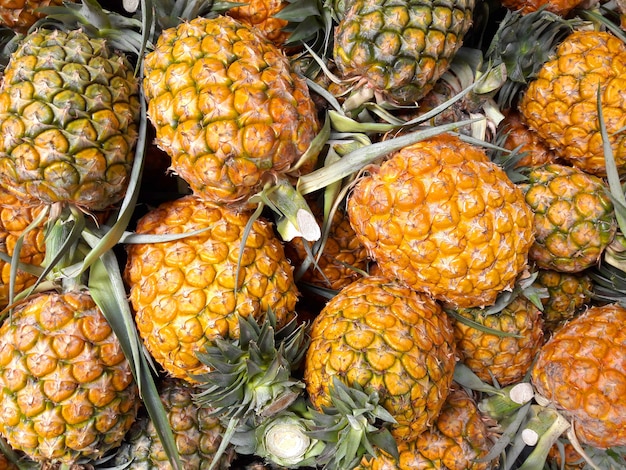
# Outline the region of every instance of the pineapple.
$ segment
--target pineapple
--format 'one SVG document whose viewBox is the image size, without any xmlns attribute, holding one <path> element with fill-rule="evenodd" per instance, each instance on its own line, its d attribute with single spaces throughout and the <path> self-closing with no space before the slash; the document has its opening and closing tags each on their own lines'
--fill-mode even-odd
<svg viewBox="0 0 626 470">
<path fill-rule="evenodd" d="M 535 132 L 531 131 L 524 123 L 518 111 L 514 110 L 510 110 L 505 116 L 499 127 L 499 131 L 506 135 L 503 143 L 503 147 L 512 151 L 517 150 L 520 154 L 524 154 L 516 163 L 516 167 L 532 167 L 539 166 L 550 163 L 558 163 L 558 159 L 552 150 L 547 147 Z"/>
<path fill-rule="evenodd" d="M 401 441 L 398 446 L 399 460 L 381 451 L 376 458 L 365 458 L 355 470 L 408 470 L 434 468 L 442 470 L 491 470 L 497 462 L 484 460 L 492 445 L 489 431 L 480 411 L 474 401 L 465 390 L 453 385 L 440 413 L 430 428 L 411 441 Z"/>
<path fill-rule="evenodd" d="M 46 204 L 61 202 L 71 203 L 84 210 L 92 211 L 105 209 L 119 201 L 124 195 L 129 179 L 134 153 L 133 149 L 138 133 L 139 108 L 138 85 L 133 68 L 127 59 L 120 54 L 112 51 L 105 40 L 91 38 L 80 30 L 69 31 L 38 29 L 23 39 L 6 67 L 0 93 L 0 185 L 21 200 L 36 199 Z"/>
<path fill-rule="evenodd" d="M 463 39 L 471 25 L 475 0 L 456 0 L 441 2 L 426 1 L 370 0 L 355 0 L 346 3 L 346 9 L 341 20 L 335 29 L 333 58 L 342 78 L 360 80 L 359 92 L 399 105 L 412 105 L 425 95 L 448 68 L 452 58 L 462 44 Z"/>
<path fill-rule="evenodd" d="M 581 312 L 590 304 L 593 293 L 593 282 L 590 276 L 585 273 L 562 273 L 557 271 L 539 269 L 536 281 L 536 285 L 547 289 L 548 293 L 548 298 L 542 299 L 543 305 L 543 310 L 544 328 L 548 331 L 554 331 L 564 323 L 572 319 Z"/>
<path fill-rule="evenodd" d="M 311 342 L 305 358 L 304 377 L 308 394 L 313 406 L 320 410 L 331 404 L 329 387 L 335 377 L 349 386 L 360 385 L 367 394 L 377 392 L 381 404 L 397 422 L 390 429 L 397 440 L 412 440 L 422 433 L 439 414 L 450 389 L 455 362 L 454 340 L 450 322 L 440 306 L 428 296 L 380 277 L 369 276 L 356 281 L 344 288 L 328 302 L 314 321 L 311 328 Z"/>
<path fill-rule="evenodd" d="M 74 464 L 80 459 L 95 459 L 121 444 L 123 438 L 135 420 L 140 403 L 138 389 L 126 359 L 116 336 L 89 294 L 79 290 L 71 290 L 62 294 L 48 292 L 34 296 L 16 306 L 0 328 L 0 433 L 15 450 L 22 451 L 33 460 L 45 464 Z"/>
<path fill-rule="evenodd" d="M 457 349 L 461 362 L 468 366 L 482 381 L 506 386 L 522 380 L 529 370 L 536 355 L 543 343 L 543 322 L 541 312 L 525 295 L 518 295 L 504 307 L 496 313 L 487 309 L 473 308 L 456 310 L 457 320 L 453 322 Z"/>
<path fill-rule="evenodd" d="M 601 306 L 594 306 L 559 329 L 541 349 L 532 370 L 532 382 L 538 393 L 546 399 L 572 421 L 577 439 L 582 443 L 602 449 L 626 445 L 626 366 L 624 360 L 626 340 L 623 326 L 626 319 L 626 308 L 618 304 L 608 304 Z"/>
<path fill-rule="evenodd" d="M 534 213 L 535 241 L 530 250 L 529 256 L 539 268 L 571 273 L 580 272 L 592 266 L 598 262 L 604 250 L 613 239 L 617 228 L 613 205 L 607 191 L 607 186 L 602 179 L 576 168 L 557 164 L 549 164 L 529 170 L 527 181 L 520 185 L 524 192 L 526 201 Z"/>
<path fill-rule="evenodd" d="M 36 205 L 31 206 L 20 202 L 12 195 L 0 189 L 0 251 L 12 257 L 20 237 L 24 236 L 20 251 L 19 258 L 20 262 L 34 266 L 40 266 L 45 256 L 44 227 L 39 226 L 25 233 L 24 232 L 35 219 L 42 209 Z M 8 305 L 10 297 L 11 265 L 10 263 L 0 259 L 0 310 Z M 21 292 L 35 283 L 37 278 L 34 274 L 18 269 L 14 282 L 14 294 Z"/>
<path fill-rule="evenodd" d="M 241 22 L 257 29 L 274 44 L 278 47 L 284 46 L 290 35 L 286 28 L 288 24 L 287 20 L 274 16 L 291 3 L 283 0 L 244 0 L 241 5 L 231 8 L 227 11 L 227 15 Z"/>
<path fill-rule="evenodd" d="M 337 291 L 361 277 L 368 267 L 369 261 L 365 248 L 356 237 L 345 211 L 340 207 L 333 215 L 329 225 L 328 238 L 312 246 L 311 253 L 316 261 L 307 258 L 306 241 L 301 237 L 297 237 L 286 243 L 285 248 L 287 255 L 295 266 L 299 268 L 297 273 L 302 275 L 299 279 L 312 285 Z M 311 207 L 321 225 L 323 224 L 321 210 L 317 204 L 312 203 Z"/>
<path fill-rule="evenodd" d="M 372 167 L 369 174 L 357 182 L 348 200 L 348 214 L 357 236 L 384 275 L 457 307 L 491 306 L 501 291 L 511 288 L 527 264 L 527 254 L 533 242 L 533 217 L 520 189 L 513 184 L 501 168 L 490 161 L 483 151 L 451 135 L 441 135 L 406 147 L 392 155 L 378 167 Z"/>
<path fill-rule="evenodd" d="M 10 28 L 20 33 L 26 33 L 28 30 L 36 21 L 46 15 L 38 9 L 51 6 L 57 6 L 62 4 L 64 0 L 2 0 L 0 3 L 0 25 Z"/>
<path fill-rule="evenodd" d="M 285 257 L 282 245 L 270 224 L 261 219 L 251 222 L 249 233 L 245 233 L 252 214 L 203 201 L 192 194 L 173 201 L 165 202 L 142 217 L 137 224 L 136 233 L 143 235 L 183 235 L 180 239 L 127 245 L 128 258 L 125 271 L 125 277 L 130 288 L 130 299 L 136 315 L 136 323 L 148 350 L 171 376 L 196 382 L 195 375 L 209 371 L 196 355 L 218 338 L 235 339 L 239 337 L 239 315 L 260 320 L 270 310 L 275 314 L 279 329 L 293 317 L 298 293 L 293 280 L 292 268 Z M 194 235 L 185 235 L 193 231 L 202 231 Z"/>
<path fill-rule="evenodd" d="M 156 130 L 156 142 L 172 158 L 172 169 L 189 184 L 191 189 L 197 196 L 210 201 L 226 204 L 244 202 L 280 175 L 297 176 L 315 166 L 316 154 L 312 153 L 302 167 L 295 167 L 320 129 L 315 108 L 304 80 L 292 72 L 288 60 L 280 50 L 254 29 L 226 16 L 210 18 L 197 18 L 165 30 L 160 36 L 153 51 L 147 54 L 144 62 L 145 78 L 143 83 L 148 105 L 148 115 Z"/>
<path fill-rule="evenodd" d="M 211 409 L 204 407 L 198 407 L 193 400 L 194 394 L 200 392 L 183 380 L 165 379 L 159 388 L 159 394 L 164 406 L 176 443 L 184 470 L 195 470 L 208 469 L 220 445 L 225 430 L 218 418 L 211 416 Z M 131 470 L 164 469 L 172 469 L 156 431 L 155 424 L 145 414 L 140 416 L 128 433 L 124 443 L 115 456 L 115 464 Z M 230 447 L 220 458 L 214 469 L 221 470 L 228 469 L 235 456 L 233 451 Z"/>
<path fill-rule="evenodd" d="M 626 79 L 626 44 L 610 32 L 596 31 L 575 31 L 566 37 L 556 50 L 556 56 L 545 63 L 536 76 L 530 83 L 519 104 L 520 111 L 529 127 L 535 131 L 560 157 L 586 172 L 602 176 L 606 174 L 603 145 L 597 111 L 599 99 L 615 161 L 620 171 L 626 171 L 626 133 L 619 131 L 626 126 L 626 102 L 623 97 L 623 84 Z"/>
</svg>

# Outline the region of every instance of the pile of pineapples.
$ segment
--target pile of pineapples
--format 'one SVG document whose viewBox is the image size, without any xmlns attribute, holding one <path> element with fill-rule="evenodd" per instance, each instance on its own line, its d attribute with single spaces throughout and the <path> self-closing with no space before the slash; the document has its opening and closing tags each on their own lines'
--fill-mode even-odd
<svg viewBox="0 0 626 470">
<path fill-rule="evenodd" d="M 313 468 L 339 470 L 473 470 L 626 469 L 626 9 L 621 1 L 521 0 L 242 0 L 0 1 L 0 440 L 0 468 L 239 469 Z"/>
</svg>

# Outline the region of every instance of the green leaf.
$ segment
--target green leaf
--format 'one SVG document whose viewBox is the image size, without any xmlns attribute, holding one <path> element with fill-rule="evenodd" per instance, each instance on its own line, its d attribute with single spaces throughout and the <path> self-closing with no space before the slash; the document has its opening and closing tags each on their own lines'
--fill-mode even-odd
<svg viewBox="0 0 626 470">
<path fill-rule="evenodd" d="M 173 468 L 179 470 L 183 469 L 167 416 L 166 412 L 161 401 L 146 358 L 143 353 L 142 344 L 136 329 L 126 295 L 117 260 L 113 252 L 109 251 L 102 254 L 101 258 L 92 265 L 89 275 L 89 290 L 94 300 L 103 313 L 117 337 L 125 356 L 129 362 L 143 402 L 152 420 Z M 97 242 L 88 235 L 86 239 L 93 245 Z"/>
</svg>

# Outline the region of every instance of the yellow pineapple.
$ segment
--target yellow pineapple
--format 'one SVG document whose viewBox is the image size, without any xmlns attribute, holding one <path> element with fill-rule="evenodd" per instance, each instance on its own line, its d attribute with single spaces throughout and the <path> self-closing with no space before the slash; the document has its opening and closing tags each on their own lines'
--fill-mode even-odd
<svg viewBox="0 0 626 470">
<path fill-rule="evenodd" d="M 543 321 L 541 312 L 525 295 L 518 295 L 501 310 L 492 311 L 488 309 L 472 308 L 455 310 L 457 319 L 453 324 L 460 361 L 469 367 L 482 381 L 506 386 L 522 380 L 529 370 L 536 355 L 543 343 Z"/>
<path fill-rule="evenodd" d="M 483 151 L 450 135 L 442 135 L 404 148 L 393 154 L 379 166 L 370 168 L 370 173 L 357 182 L 348 200 L 348 214 L 357 236 L 384 275 L 458 307 L 490 306 L 501 292 L 512 287 L 517 277 L 526 268 L 528 251 L 534 240 L 532 212 L 524 200 L 521 190 L 515 186 L 500 167 L 490 161 Z"/>
<path fill-rule="evenodd" d="M 417 438 L 439 414 L 449 392 L 455 361 L 454 341 L 450 322 L 440 306 L 428 296 L 380 277 L 369 277 L 360 279 L 345 287 L 329 301 L 313 322 L 311 330 L 311 342 L 305 360 L 304 379 L 311 402 L 318 410 L 331 404 L 329 387 L 335 377 L 349 386 L 360 385 L 368 395 L 377 391 L 382 406 L 397 420 L 390 430 L 397 440 L 411 440 Z"/>
<path fill-rule="evenodd" d="M 23 452 L 32 459 L 43 464 L 75 464 L 80 459 L 95 459 L 121 444 L 123 438 L 135 420 L 140 403 L 138 389 L 118 339 L 89 293 L 78 289 L 62 293 L 48 292 L 31 297 L 14 308 L 11 316 L 6 318 L 0 329 L 0 433 L 14 449 Z"/>
<path fill-rule="evenodd" d="M 11 55 L 0 90 L 0 185 L 21 200 L 37 199 L 46 204 L 59 202 L 70 203 L 89 211 L 106 209 L 122 199 L 128 186 L 138 132 L 139 108 L 138 83 L 129 60 L 120 53 L 114 51 L 105 39 L 91 37 L 81 30 L 70 31 L 38 29 L 21 40 L 16 51 Z"/>
<path fill-rule="evenodd" d="M 252 195 L 281 175 L 297 175 L 314 167 L 317 155 L 313 154 L 304 166 L 296 167 L 297 162 L 309 147 L 319 129 L 316 111 L 305 81 L 292 72 L 288 59 L 276 46 L 254 29 L 226 16 L 219 15 L 213 18 L 197 18 L 163 31 L 154 48 L 144 60 L 145 79 L 143 84 L 148 104 L 148 115 L 156 130 L 156 142 L 172 158 L 172 169 L 187 182 L 198 197 L 221 203 L 245 202 Z"/>
<path fill-rule="evenodd" d="M 497 460 L 484 460 L 493 444 L 487 425 L 475 402 L 465 390 L 453 384 L 452 388 L 439 414 L 430 428 L 411 441 L 400 441 L 398 446 L 399 458 L 395 459 L 389 454 L 382 452 L 376 457 L 365 458 L 355 470 L 408 470 L 434 468 L 441 470 L 490 470 L 497 464 Z"/>
<path fill-rule="evenodd" d="M 42 207 L 34 203 L 29 205 L 22 202 L 0 188 L 0 252 L 4 253 L 9 256 L 13 256 L 19 237 L 24 236 L 20 250 L 19 258 L 20 262 L 34 266 L 40 266 L 45 256 L 45 245 L 43 225 L 24 233 L 26 229 L 35 219 Z M 9 301 L 9 296 L 11 276 L 11 264 L 0 259 L 0 308 L 6 307 Z M 14 282 L 14 295 L 34 284 L 37 278 L 34 274 L 18 269 Z"/>
<path fill-rule="evenodd" d="M 599 175 L 606 175 L 602 137 L 598 120 L 598 92 L 609 139 L 619 171 L 626 171 L 626 134 L 619 131 L 626 126 L 626 103 L 623 97 L 624 82 L 626 78 L 626 44 L 612 33 L 603 31 L 575 31 L 566 37 L 557 48 L 555 57 L 545 63 L 536 76 L 530 83 L 519 104 L 520 111 L 529 127 L 535 131 L 558 156 L 586 172 Z"/>
<path fill-rule="evenodd" d="M 136 323 L 148 350 L 170 375 L 196 383 L 194 376 L 209 370 L 196 355 L 217 339 L 235 339 L 239 337 L 239 316 L 263 319 L 270 309 L 276 315 L 278 328 L 293 318 L 298 293 L 293 280 L 292 268 L 285 257 L 283 247 L 269 223 L 261 219 L 254 221 L 245 237 L 246 224 L 250 222 L 250 213 L 203 201 L 190 195 L 173 201 L 165 202 L 142 217 L 137 224 L 136 233 L 146 235 L 184 235 L 177 240 L 129 245 L 125 277 L 130 288 L 130 298 L 136 314 Z M 202 232 L 192 236 L 183 236 L 197 230 Z"/>
</svg>

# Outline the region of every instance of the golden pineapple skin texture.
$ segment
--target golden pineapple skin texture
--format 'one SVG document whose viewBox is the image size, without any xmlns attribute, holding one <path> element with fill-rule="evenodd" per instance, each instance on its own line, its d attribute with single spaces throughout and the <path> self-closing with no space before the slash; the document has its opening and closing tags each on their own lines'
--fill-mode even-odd
<svg viewBox="0 0 626 470">
<path fill-rule="evenodd" d="M 390 429 L 395 438 L 401 440 L 414 439 L 426 429 L 438 415 L 449 392 L 455 361 L 454 341 L 450 322 L 440 306 L 428 296 L 416 292 L 380 277 L 371 276 L 356 281 L 343 289 L 327 303 L 312 324 L 311 341 L 305 360 L 304 380 L 311 401 L 317 409 L 330 405 L 329 386 L 334 375 L 348 385 L 358 383 L 368 392 L 377 391 L 383 405 L 398 422 Z"/>
<path fill-rule="evenodd" d="M 229 17 L 219 16 L 213 19 L 198 18 L 162 32 L 153 51 L 146 56 L 144 64 L 145 71 L 144 88 L 148 102 L 148 115 L 155 127 L 157 144 L 171 156 L 173 170 L 188 183 L 195 194 L 210 201 L 228 203 L 244 200 L 261 189 L 273 174 L 289 173 L 296 162 L 307 149 L 319 130 L 316 111 L 305 81 L 291 71 L 288 59 L 278 48 L 251 28 Z"/>
<path fill-rule="evenodd" d="M 23 236 L 23 243 L 20 250 L 20 262 L 39 267 L 45 258 L 45 249 L 44 230 L 42 226 L 35 228 L 24 234 L 27 227 L 34 221 L 42 207 L 37 205 L 29 205 L 21 202 L 10 194 L 0 188 L 0 251 L 10 256 L 14 255 L 16 244 L 21 236 Z M 9 300 L 9 290 L 11 275 L 11 264 L 0 259 L 0 308 L 7 307 Z M 16 294 L 33 285 L 37 277 L 22 270 L 18 270 L 15 277 L 14 292 Z"/>
<path fill-rule="evenodd" d="M 200 407 L 193 402 L 193 395 L 202 391 L 182 380 L 166 378 L 159 385 L 159 394 L 169 422 L 184 470 L 204 470 L 209 468 L 221 442 L 225 429 L 220 422 L 218 417 L 211 416 L 211 408 Z M 115 465 L 132 470 L 173 470 L 158 434 L 154 423 L 146 414 L 142 414 L 130 430 L 120 451 L 116 453 Z M 226 470 L 236 455 L 230 447 L 220 458 L 215 470 Z"/>
<path fill-rule="evenodd" d="M 241 6 L 233 7 L 227 11 L 227 15 L 241 22 L 256 28 L 260 31 L 273 43 L 280 48 L 288 40 L 290 33 L 284 29 L 288 24 L 288 21 L 274 16 L 290 4 L 289 2 L 281 0 L 245 0 Z"/>
<path fill-rule="evenodd" d="M 520 295 L 500 312 L 496 314 L 489 314 L 478 308 L 456 310 L 459 315 L 487 328 L 512 335 L 506 336 L 485 332 L 457 320 L 453 322 L 455 338 L 457 342 L 457 350 L 461 361 L 466 365 L 484 382 L 491 383 L 496 382 L 503 387 L 522 380 L 529 370 L 536 355 L 543 343 L 543 323 L 541 311 L 527 298 Z"/>
<path fill-rule="evenodd" d="M 35 10 L 39 8 L 51 6 L 58 6 L 62 4 L 64 0 L 0 0 L 0 24 L 21 33 L 26 33 L 29 28 L 38 20 L 44 16 L 41 12 Z"/>
<path fill-rule="evenodd" d="M 626 445 L 626 365 L 624 359 L 626 352 L 626 309 L 618 304 L 610 304 L 602 306 L 594 306 L 559 329 L 542 348 L 533 367 L 531 378 L 537 392 L 553 403 L 574 422 L 577 437 L 581 443 L 604 449 Z"/>
<path fill-rule="evenodd" d="M 207 372 L 208 368 L 195 356 L 216 338 L 235 339 L 239 337 L 238 314 L 247 317 L 251 315 L 259 321 L 272 308 L 279 328 L 293 317 L 298 293 L 293 280 L 292 268 L 285 256 L 281 242 L 275 235 L 270 224 L 260 219 L 254 222 L 246 239 L 239 272 L 237 266 L 244 232 L 250 213 L 202 201 L 194 196 L 186 196 L 177 200 L 165 202 L 142 217 L 136 226 L 136 234 L 182 234 L 197 230 L 207 230 L 196 236 L 190 236 L 174 241 L 129 245 L 125 274 L 130 290 L 130 299 L 136 314 L 137 326 L 148 350 L 170 375 L 195 383 L 194 375 Z"/>
<path fill-rule="evenodd" d="M 348 201 L 348 213 L 355 232 L 385 276 L 396 279 L 416 290 L 428 293 L 438 299 L 458 307 L 490 306 L 501 291 L 512 287 L 516 278 L 526 267 L 528 251 L 533 241 L 533 216 L 520 191 L 509 179 L 501 168 L 489 161 L 484 152 L 452 136 L 444 135 L 409 146 L 394 154 L 356 184 Z"/>
<path fill-rule="evenodd" d="M 333 216 L 327 239 L 324 243 L 322 253 L 313 253 L 316 258 L 316 263 L 312 263 L 303 274 L 300 280 L 322 288 L 329 288 L 337 291 L 361 277 L 363 272 L 367 271 L 369 262 L 368 252 L 356 237 L 354 231 L 344 210 L 340 209 Z M 288 256 L 296 267 L 306 261 L 307 253 L 304 245 L 305 241 L 299 236 L 286 243 L 285 249 Z M 310 204 L 321 226 L 323 222 L 323 217 L 320 213 L 321 209 L 315 204 Z"/>
<path fill-rule="evenodd" d="M 516 164 L 516 167 L 534 167 L 550 163 L 558 163 L 556 154 L 540 139 L 536 132 L 529 129 L 523 121 L 519 112 L 515 110 L 510 110 L 506 115 L 499 125 L 500 132 L 508 134 L 502 146 L 512 151 L 518 148 L 518 153 L 525 153 Z"/>
<path fill-rule="evenodd" d="M 47 204 L 62 202 L 72 203 L 87 210 L 103 210 L 122 199 L 130 176 L 139 116 L 138 85 L 132 66 L 125 58 L 110 51 L 104 40 L 90 38 L 80 30 L 67 32 L 40 29 L 27 36 L 13 54 L 5 71 L 0 96 L 0 185 L 22 200 L 35 198 Z"/>
<path fill-rule="evenodd" d="M 346 78 L 360 77 L 376 92 L 395 104 L 403 105 L 412 104 L 427 94 L 448 68 L 451 60 L 462 44 L 463 37 L 471 26 L 474 0 L 456 0 L 436 2 L 425 0 L 355 0 L 349 3 L 342 19 L 335 29 L 334 46 L 334 60 L 341 75 Z"/>
<path fill-rule="evenodd" d="M 549 164 L 530 170 L 527 181 L 519 185 L 524 192 L 526 201 L 534 212 L 535 241 L 530 250 L 529 257 L 539 268 L 571 273 L 580 272 L 598 262 L 604 250 L 613 239 L 617 226 L 612 203 L 607 191 L 607 186 L 602 179 L 576 168 L 557 164 Z"/>
<path fill-rule="evenodd" d="M 405 470 L 428 469 L 451 470 L 490 470 L 496 462 L 490 461 L 476 461 L 484 458 L 488 453 L 492 445 L 487 427 L 475 402 L 465 391 L 453 384 L 452 389 L 446 400 L 438 417 L 430 428 L 418 436 L 415 440 L 398 442 L 398 449 L 400 456 L 398 460 L 383 452 L 374 458 L 364 459 L 360 465 L 354 470 Z"/>
<path fill-rule="evenodd" d="M 626 97 L 623 92 L 626 87 L 626 44 L 609 32 L 577 31 L 568 36 L 557 48 L 556 57 L 546 63 L 530 83 L 520 102 L 519 108 L 527 123 L 559 156 L 586 172 L 599 175 L 606 175 L 602 138 L 597 115 L 598 98 L 597 91 L 599 86 L 602 111 L 617 167 L 622 171 L 626 170 L 626 133 L 617 131 L 626 125 Z"/>
<path fill-rule="evenodd" d="M 0 433 L 14 449 L 22 451 L 34 461 L 73 464 L 80 458 L 98 458 L 110 449 L 117 447 L 135 420 L 140 401 L 138 390 L 120 344 L 109 325 L 89 294 L 73 291 L 63 294 L 49 292 L 32 297 L 15 308 L 0 328 Z"/>
</svg>

